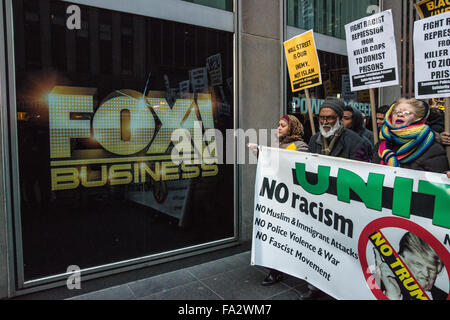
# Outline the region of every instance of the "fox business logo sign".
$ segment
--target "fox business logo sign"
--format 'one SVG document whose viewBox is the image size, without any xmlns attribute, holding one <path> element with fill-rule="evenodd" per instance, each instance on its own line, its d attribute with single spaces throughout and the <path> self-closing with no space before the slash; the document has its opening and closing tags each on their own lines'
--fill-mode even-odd
<svg viewBox="0 0 450 320">
<path fill-rule="evenodd" d="M 97 90 L 92 88 L 56 86 L 48 96 L 49 110 L 50 156 L 52 190 L 65 190 L 78 188 L 80 185 L 86 188 L 146 182 L 151 178 L 156 181 L 175 180 L 218 175 L 217 161 L 213 154 L 215 150 L 215 134 L 209 134 L 206 142 L 201 130 L 214 129 L 212 102 L 210 94 L 199 94 L 197 99 L 178 99 L 171 108 L 161 93 L 149 92 L 146 96 L 134 90 L 124 90 L 110 93 L 94 112 L 94 107 Z M 200 152 L 200 160 L 195 162 L 195 152 L 183 153 L 184 157 L 175 157 L 169 152 L 174 131 L 183 128 L 194 142 L 194 151 Z M 94 139 L 103 149 L 92 149 L 72 150 L 71 139 Z M 186 148 L 187 142 L 180 145 Z"/>
</svg>

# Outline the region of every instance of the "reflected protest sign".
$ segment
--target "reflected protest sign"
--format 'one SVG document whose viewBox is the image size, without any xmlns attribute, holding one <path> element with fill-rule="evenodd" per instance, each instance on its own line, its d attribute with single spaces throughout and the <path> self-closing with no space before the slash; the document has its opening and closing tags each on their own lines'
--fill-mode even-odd
<svg viewBox="0 0 450 320">
<path fill-rule="evenodd" d="M 208 79 L 206 66 L 201 68 L 198 68 L 190 70 L 189 73 L 190 82 L 192 87 L 193 92 L 200 93 L 207 93 L 208 91 Z"/>
<path fill-rule="evenodd" d="M 415 78 L 415 96 L 419 99 L 450 97 L 450 11 L 445 13 L 420 20 L 414 22 L 414 56 Z"/>
<path fill-rule="evenodd" d="M 317 53 L 312 30 L 311 30 L 294 37 L 284 42 L 284 46 L 289 75 L 290 76 L 292 92 L 293 92 L 323 84 L 322 83 L 320 69 L 320 65 Z"/>
<path fill-rule="evenodd" d="M 206 67 L 210 76 L 211 84 L 214 86 L 218 86 L 222 85 L 223 81 L 222 80 L 222 73 L 221 54 L 219 53 L 206 58 Z"/>
<path fill-rule="evenodd" d="M 348 55 L 351 91 L 355 91 L 373 88 L 396 85 L 399 84 L 396 47 L 392 14 L 391 10 L 387 10 L 352 22 L 345 26 L 347 50 Z"/>
<path fill-rule="evenodd" d="M 450 217 L 447 210 L 450 205 L 450 180 L 443 174 L 404 169 L 275 148 L 260 147 L 255 186 L 251 263 L 275 269 L 305 280 L 337 299 L 391 299 L 434 300 L 449 299 L 450 259 Z"/>
<path fill-rule="evenodd" d="M 416 3 L 416 8 L 419 14 L 422 19 L 425 18 L 437 15 L 442 13 L 449 12 L 450 12 L 450 0 L 424 0 Z"/>
<path fill-rule="evenodd" d="M 180 96 L 183 98 L 187 96 L 190 92 L 190 80 L 186 80 L 179 82 L 179 86 Z"/>
</svg>

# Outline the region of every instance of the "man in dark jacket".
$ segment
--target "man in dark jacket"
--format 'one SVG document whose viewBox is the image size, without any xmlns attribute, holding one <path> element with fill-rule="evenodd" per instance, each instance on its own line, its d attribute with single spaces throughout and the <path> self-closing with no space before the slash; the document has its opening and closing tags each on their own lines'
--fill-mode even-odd
<svg viewBox="0 0 450 320">
<path fill-rule="evenodd" d="M 372 131 L 371 131 L 364 127 L 363 122 L 363 116 L 361 112 L 357 109 L 351 106 L 345 106 L 343 118 L 342 118 L 344 126 L 349 129 L 356 133 L 363 139 L 366 150 L 370 158 L 372 157 L 374 144 L 374 137 Z"/>
<path fill-rule="evenodd" d="M 310 152 L 326 155 L 339 157 L 361 161 L 370 162 L 370 156 L 368 153 L 363 140 L 358 134 L 350 130 L 346 129 L 342 122 L 345 105 L 341 100 L 333 97 L 326 99 L 322 105 L 319 112 L 319 132 L 312 136 L 309 142 Z"/>
<path fill-rule="evenodd" d="M 361 111 L 352 106 L 345 106 L 343 117 L 343 122 L 345 127 L 354 131 L 361 137 L 368 140 L 373 148 L 374 145 L 374 139 L 373 132 L 368 129 L 364 127 L 364 118 Z"/>
<path fill-rule="evenodd" d="M 319 114 L 319 132 L 312 136 L 309 142 L 310 152 L 320 154 L 362 161 L 369 162 L 370 158 L 364 141 L 358 134 L 348 129 L 346 129 L 342 121 L 345 105 L 340 99 L 330 97 L 325 100 L 320 109 Z M 323 292 L 311 285 L 308 285 L 308 290 L 300 295 L 300 299 L 305 300 L 315 299 L 325 295 Z"/>
</svg>

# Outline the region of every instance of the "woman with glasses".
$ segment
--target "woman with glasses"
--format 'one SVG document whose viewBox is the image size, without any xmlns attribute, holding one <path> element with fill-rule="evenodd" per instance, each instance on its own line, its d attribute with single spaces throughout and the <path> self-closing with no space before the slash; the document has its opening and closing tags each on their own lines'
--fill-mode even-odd
<svg viewBox="0 0 450 320">
<path fill-rule="evenodd" d="M 380 133 L 380 141 L 375 147 L 373 158 L 374 163 L 418 170 L 437 172 L 444 173 L 449 170 L 449 166 L 445 151 L 441 144 L 436 139 L 436 134 L 425 124 L 430 113 L 428 105 L 414 98 L 411 99 L 399 98 L 391 107 L 386 114 L 384 123 L 381 128 Z"/>
</svg>

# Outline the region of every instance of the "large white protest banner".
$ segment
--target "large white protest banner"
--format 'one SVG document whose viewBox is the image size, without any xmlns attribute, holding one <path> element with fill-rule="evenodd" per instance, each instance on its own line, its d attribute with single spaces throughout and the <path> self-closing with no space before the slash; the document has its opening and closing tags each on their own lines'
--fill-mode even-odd
<svg viewBox="0 0 450 320">
<path fill-rule="evenodd" d="M 414 56 L 415 78 L 415 96 L 419 99 L 450 97 L 450 11 L 445 13 L 420 20 L 414 22 Z"/>
<path fill-rule="evenodd" d="M 345 25 L 346 39 L 349 67 L 351 91 L 356 91 L 374 88 L 396 85 L 399 83 L 398 75 L 397 56 L 392 13 L 390 9 L 380 13 L 365 17 Z"/>
<path fill-rule="evenodd" d="M 450 206 L 450 180 L 443 174 L 418 171 L 273 148 L 260 147 L 256 177 L 251 264 L 273 268 L 305 280 L 337 299 L 449 299 L 450 259 L 450 216 L 447 211 Z"/>
</svg>

